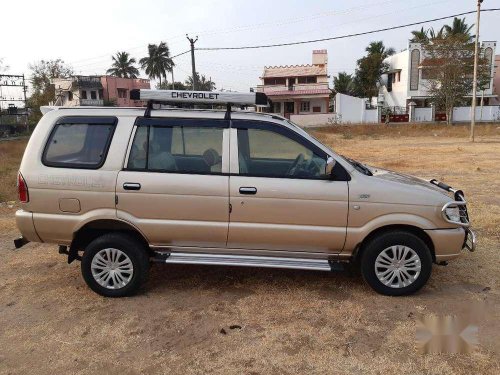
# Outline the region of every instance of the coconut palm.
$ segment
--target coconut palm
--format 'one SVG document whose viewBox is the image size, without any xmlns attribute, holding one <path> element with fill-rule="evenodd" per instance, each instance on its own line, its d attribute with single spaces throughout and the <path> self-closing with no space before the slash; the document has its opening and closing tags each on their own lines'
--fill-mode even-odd
<svg viewBox="0 0 500 375">
<path fill-rule="evenodd" d="M 412 31 L 412 33 L 413 37 L 410 40 L 411 42 L 416 43 L 424 43 L 428 42 L 429 38 L 429 31 L 431 30 L 426 30 L 422 27 L 420 30 L 416 30 Z"/>
<path fill-rule="evenodd" d="M 393 55 L 395 52 L 394 48 L 386 48 L 383 43 L 382 41 L 375 41 L 377 42 L 372 42 L 365 48 L 366 52 L 368 52 L 368 55 L 380 55 L 382 59 L 384 59 L 389 56 Z"/>
<path fill-rule="evenodd" d="M 353 76 L 345 72 L 339 72 L 337 76 L 333 78 L 333 85 L 334 87 L 333 92 L 335 93 L 339 93 L 349 95 L 351 95 L 353 91 Z"/>
<path fill-rule="evenodd" d="M 212 91 L 216 89 L 216 85 L 215 82 L 211 81 L 211 79 L 207 79 L 205 75 L 200 75 L 197 71 L 196 74 L 197 89 L 201 91 Z M 188 87 L 192 87 L 193 85 L 193 80 L 192 76 L 188 76 L 184 84 Z"/>
<path fill-rule="evenodd" d="M 462 35 L 466 37 L 468 41 L 471 41 L 475 36 L 470 34 L 470 32 L 474 25 L 469 25 L 465 22 L 465 18 L 461 19 L 454 17 L 452 25 L 444 25 L 442 30 L 446 36 L 458 36 Z"/>
<path fill-rule="evenodd" d="M 140 59 L 139 63 L 149 77 L 153 79 L 155 78 L 159 79 L 159 83 L 161 86 L 162 76 L 166 81 L 167 73 L 171 71 L 175 65 L 173 61 L 170 56 L 169 46 L 164 42 L 160 42 L 160 45 L 150 44 L 148 46 L 148 56 Z"/>
<path fill-rule="evenodd" d="M 115 56 L 111 56 L 113 61 L 111 68 L 107 69 L 107 74 L 118 77 L 123 78 L 137 78 L 139 74 L 139 70 L 135 66 L 136 62 L 136 58 L 131 58 L 127 52 L 117 52 Z"/>
</svg>

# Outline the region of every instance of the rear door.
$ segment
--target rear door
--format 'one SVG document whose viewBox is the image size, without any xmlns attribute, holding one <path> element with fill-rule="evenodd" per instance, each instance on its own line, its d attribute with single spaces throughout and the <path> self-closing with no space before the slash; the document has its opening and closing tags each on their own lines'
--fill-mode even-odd
<svg viewBox="0 0 500 375">
<path fill-rule="evenodd" d="M 229 179 L 228 175 L 229 155 L 228 122 L 224 120 L 198 119 L 138 118 L 136 124 L 124 169 L 119 173 L 116 187 L 118 202 L 116 207 L 118 217 L 133 223 L 142 231 L 154 246 L 226 247 L 229 215 L 228 188 Z"/>
<path fill-rule="evenodd" d="M 232 126 L 231 152 L 232 156 L 230 186 L 230 201 L 232 208 L 229 227 L 228 248 L 239 248 L 273 250 L 286 250 L 336 253 L 341 251 L 345 241 L 348 211 L 348 181 L 333 181 L 325 176 L 325 168 L 328 155 L 306 139 L 289 129 L 275 124 L 258 121 L 234 120 Z"/>
</svg>

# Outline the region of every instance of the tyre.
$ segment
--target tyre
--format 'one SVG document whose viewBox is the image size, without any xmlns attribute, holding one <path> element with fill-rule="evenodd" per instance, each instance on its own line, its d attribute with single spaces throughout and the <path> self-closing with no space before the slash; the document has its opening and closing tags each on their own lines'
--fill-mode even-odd
<svg viewBox="0 0 500 375">
<path fill-rule="evenodd" d="M 381 294 L 391 296 L 399 296 L 412 294 L 422 288 L 426 283 L 431 275 L 432 263 L 432 258 L 430 250 L 423 240 L 411 233 L 402 231 L 386 232 L 378 236 L 365 245 L 361 260 L 361 272 L 364 279 L 374 290 Z"/>
<path fill-rule="evenodd" d="M 89 287 L 95 292 L 103 296 L 110 297 L 119 297 L 133 295 L 147 279 L 149 271 L 149 259 L 147 250 L 142 243 L 130 235 L 119 233 L 110 233 L 99 237 L 94 240 L 86 247 L 82 258 L 81 269 L 83 277 Z"/>
</svg>

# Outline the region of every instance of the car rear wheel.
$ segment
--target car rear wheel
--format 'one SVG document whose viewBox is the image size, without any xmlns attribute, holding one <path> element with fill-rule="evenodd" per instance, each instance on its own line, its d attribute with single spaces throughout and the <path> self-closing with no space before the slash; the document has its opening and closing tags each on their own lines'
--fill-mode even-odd
<svg viewBox="0 0 500 375">
<path fill-rule="evenodd" d="M 97 238 L 88 245 L 85 250 L 82 258 L 81 269 L 83 277 L 89 287 L 95 292 L 101 295 L 109 297 L 120 297 L 134 294 L 147 279 L 149 270 L 149 258 L 144 245 L 139 241 L 133 237 L 126 234 L 116 233 L 110 233 Z"/>
<path fill-rule="evenodd" d="M 426 283 L 430 276 L 432 267 L 432 257 L 429 249 L 425 242 L 417 236 L 411 233 L 402 231 L 395 232 L 387 232 L 373 239 L 365 245 L 361 260 L 361 270 L 364 280 L 376 291 L 382 294 L 392 296 L 398 296 L 411 294 L 422 288 Z"/>
</svg>

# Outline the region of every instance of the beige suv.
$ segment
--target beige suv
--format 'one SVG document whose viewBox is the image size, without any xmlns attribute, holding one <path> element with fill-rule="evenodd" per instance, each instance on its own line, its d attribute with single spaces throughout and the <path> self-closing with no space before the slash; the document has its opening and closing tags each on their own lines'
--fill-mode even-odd
<svg viewBox="0 0 500 375">
<path fill-rule="evenodd" d="M 338 154 L 286 119 L 272 114 L 228 110 L 154 109 L 153 101 L 245 105 L 262 103 L 265 99 L 261 94 L 233 94 L 142 90 L 131 94 L 132 99 L 151 100 L 147 109 L 111 108 L 51 108 L 41 119 L 29 141 L 19 170 L 18 187 L 22 209 L 16 213 L 17 225 L 23 236 L 14 241 L 18 248 L 30 241 L 58 244 L 60 252 L 68 255 L 68 262 L 80 259 L 83 277 L 91 289 L 102 295 L 115 297 L 133 294 L 147 278 L 151 261 L 165 263 L 269 267 L 329 271 L 342 269 L 347 262 L 359 265 L 364 279 L 377 292 L 388 295 L 406 295 L 418 290 L 428 281 L 433 263 L 442 264 L 459 256 L 462 249 L 475 250 L 475 236 L 470 230 L 464 194 L 440 182 L 424 180 L 368 166 Z"/>
</svg>

